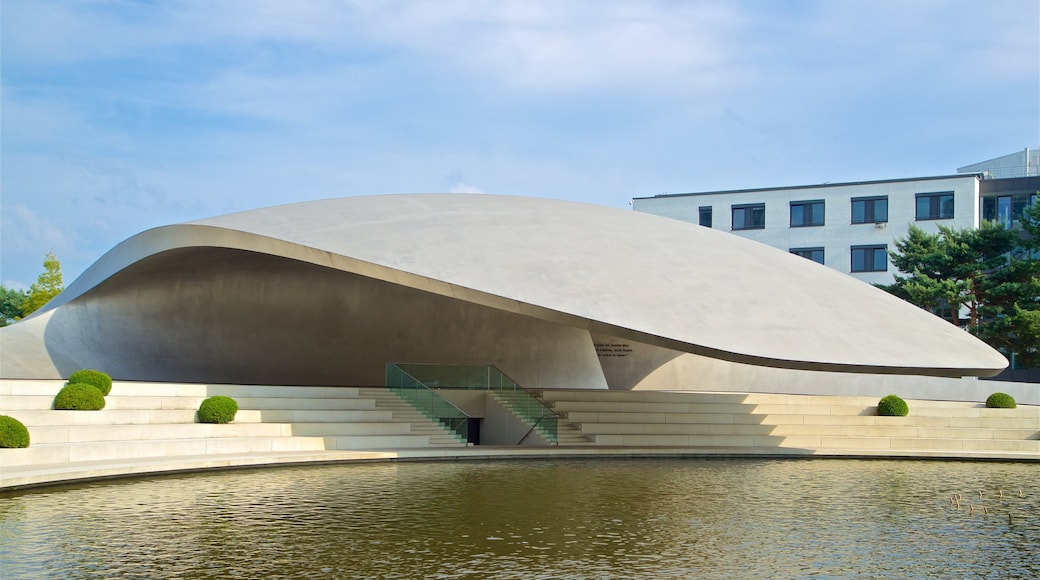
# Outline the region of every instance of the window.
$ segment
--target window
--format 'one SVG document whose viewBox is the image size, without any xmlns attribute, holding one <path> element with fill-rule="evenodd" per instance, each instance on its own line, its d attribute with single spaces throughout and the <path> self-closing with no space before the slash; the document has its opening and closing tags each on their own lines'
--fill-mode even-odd
<svg viewBox="0 0 1040 580">
<path fill-rule="evenodd" d="M 941 192 L 939 193 L 925 193 L 916 195 L 916 220 L 922 220 L 948 219 L 954 217 L 954 196 L 953 192 Z"/>
<path fill-rule="evenodd" d="M 824 209 L 825 205 L 823 200 L 817 200 L 815 201 L 807 201 L 791 202 L 790 207 L 790 227 L 824 226 Z"/>
<path fill-rule="evenodd" d="M 877 246 L 852 246 L 851 251 L 851 272 L 878 272 L 887 271 L 887 246 L 883 245 Z"/>
<path fill-rule="evenodd" d="M 871 223 L 884 223 L 888 221 L 888 200 L 887 196 L 882 196 L 878 197 L 865 197 L 852 199 L 852 224 Z"/>
<path fill-rule="evenodd" d="M 982 202 L 982 219 L 996 222 L 1005 227 L 1012 227 L 1023 215 L 1025 211 L 1035 200 L 1036 194 L 1015 194 L 993 197 L 983 197 Z"/>
<path fill-rule="evenodd" d="M 758 229 L 764 229 L 765 225 L 765 204 L 750 204 L 746 205 L 732 205 L 732 230 Z"/>
<path fill-rule="evenodd" d="M 790 253 L 809 259 L 820 264 L 824 264 L 824 248 L 820 247 L 814 247 L 812 248 L 794 248 L 790 249 Z"/>
<path fill-rule="evenodd" d="M 712 227 L 712 206 L 704 206 L 699 208 L 699 225 L 707 227 Z"/>
</svg>

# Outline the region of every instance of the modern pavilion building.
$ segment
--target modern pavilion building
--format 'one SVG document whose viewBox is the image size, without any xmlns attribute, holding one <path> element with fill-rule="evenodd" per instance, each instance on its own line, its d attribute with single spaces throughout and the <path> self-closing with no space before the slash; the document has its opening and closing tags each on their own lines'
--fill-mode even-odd
<svg viewBox="0 0 1040 580">
<path fill-rule="evenodd" d="M 387 363 L 491 364 L 526 388 L 697 390 L 775 387 L 785 382 L 835 389 L 835 377 L 857 377 L 874 388 L 885 388 L 879 377 L 930 375 L 940 377 L 994 375 L 1006 366 L 1006 359 L 985 344 L 933 316 L 868 285 L 788 253 L 717 231 L 643 213 L 563 201 L 503 196 L 430 194 L 352 197 L 274 207 L 148 230 L 113 248 L 38 314 L 0 331 L 2 378 L 53 379 L 80 368 L 99 368 L 122 380 L 291 385 L 382 385 Z"/>
</svg>

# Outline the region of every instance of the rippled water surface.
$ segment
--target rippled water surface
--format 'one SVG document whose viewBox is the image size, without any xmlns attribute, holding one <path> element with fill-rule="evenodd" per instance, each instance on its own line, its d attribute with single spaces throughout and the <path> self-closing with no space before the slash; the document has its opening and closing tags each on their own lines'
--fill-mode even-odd
<svg viewBox="0 0 1040 580">
<path fill-rule="evenodd" d="M 1029 464 L 920 461 L 635 459 L 436 463 L 365 464 L 221 472 L 86 484 L 0 496 L 0 575 L 4 578 L 344 578 L 367 577 L 394 578 L 796 578 L 800 577 L 919 578 L 959 577 L 1040 578 L 1040 466 Z M 950 503 L 954 494 L 962 495 L 960 510 Z"/>
</svg>

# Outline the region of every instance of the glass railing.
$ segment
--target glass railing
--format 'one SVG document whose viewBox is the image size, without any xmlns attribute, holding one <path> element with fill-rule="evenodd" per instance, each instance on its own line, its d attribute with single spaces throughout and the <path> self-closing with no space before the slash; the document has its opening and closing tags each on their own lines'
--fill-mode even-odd
<svg viewBox="0 0 1040 580">
<path fill-rule="evenodd" d="M 439 395 L 421 381 L 398 366 L 393 364 L 386 364 L 386 387 L 429 418 L 440 423 L 453 432 L 463 442 L 468 441 L 469 416 L 463 411 L 449 401 Z"/>
<path fill-rule="evenodd" d="M 389 363 L 387 367 L 387 386 L 392 388 L 399 383 L 407 383 L 411 381 L 424 385 L 430 390 L 439 388 L 452 389 L 488 390 L 493 392 L 498 400 L 532 428 L 518 443 L 522 443 L 535 430 L 551 443 L 556 444 L 558 440 L 558 417 L 540 401 L 493 365 L 464 365 L 421 363 Z"/>
</svg>

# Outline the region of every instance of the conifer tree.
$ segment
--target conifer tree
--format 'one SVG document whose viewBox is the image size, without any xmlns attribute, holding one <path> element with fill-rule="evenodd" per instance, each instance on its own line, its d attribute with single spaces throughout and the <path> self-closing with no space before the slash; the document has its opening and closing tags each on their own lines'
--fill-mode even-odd
<svg viewBox="0 0 1040 580">
<path fill-rule="evenodd" d="M 1022 229 L 1009 229 L 997 224 L 985 223 L 978 229 L 957 230 L 940 226 L 938 233 L 930 234 L 911 224 L 907 237 L 896 241 L 896 250 L 890 251 L 891 263 L 903 273 L 897 274 L 895 283 L 881 288 L 935 313 L 951 312 L 951 322 L 965 328 L 1008 356 L 1013 356 L 1018 367 L 1040 367 L 1040 202 L 1027 208 L 1019 220 Z"/>
</svg>

